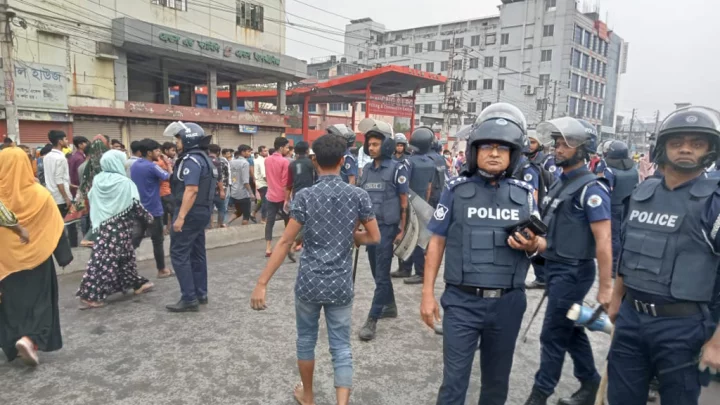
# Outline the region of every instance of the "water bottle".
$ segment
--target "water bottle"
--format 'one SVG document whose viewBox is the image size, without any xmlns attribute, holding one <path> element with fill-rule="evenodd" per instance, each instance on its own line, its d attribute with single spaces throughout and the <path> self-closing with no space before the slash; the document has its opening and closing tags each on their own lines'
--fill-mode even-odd
<svg viewBox="0 0 720 405">
<path fill-rule="evenodd" d="M 591 308 L 577 304 L 573 304 L 567 314 L 567 318 L 574 321 L 577 324 L 585 327 L 591 331 L 600 331 L 610 335 L 614 327 L 607 314 L 603 313 L 591 324 L 587 326 L 587 323 L 591 318 L 595 311 Z"/>
</svg>

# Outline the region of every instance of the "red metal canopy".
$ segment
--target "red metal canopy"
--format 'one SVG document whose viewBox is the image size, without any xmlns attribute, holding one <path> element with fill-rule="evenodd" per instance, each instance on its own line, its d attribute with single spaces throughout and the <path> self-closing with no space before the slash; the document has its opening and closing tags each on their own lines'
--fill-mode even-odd
<svg viewBox="0 0 720 405">
<path fill-rule="evenodd" d="M 364 100 L 367 104 L 366 117 L 371 113 L 371 96 L 375 95 L 386 96 L 412 92 L 412 97 L 407 100 L 412 100 L 411 133 L 414 128 L 414 106 L 416 93 L 421 88 L 444 84 L 448 78 L 440 75 L 400 66 L 388 66 L 352 75 L 335 78 L 327 81 L 314 83 L 301 83 L 301 87 L 294 88 L 286 91 L 286 104 L 291 105 L 303 104 L 303 137 L 307 139 L 308 127 L 308 103 L 351 103 L 354 126 L 355 102 Z M 261 102 L 277 102 L 277 90 L 251 92 L 239 91 L 237 95 L 238 99 Z M 373 100 L 374 104 L 383 102 Z"/>
</svg>

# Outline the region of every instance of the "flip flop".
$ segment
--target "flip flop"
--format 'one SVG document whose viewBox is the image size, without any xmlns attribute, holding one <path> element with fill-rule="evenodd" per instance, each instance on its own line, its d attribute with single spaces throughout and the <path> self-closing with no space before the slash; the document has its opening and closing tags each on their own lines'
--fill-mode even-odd
<svg viewBox="0 0 720 405">
<path fill-rule="evenodd" d="M 150 292 L 154 287 L 154 284 L 150 282 L 144 283 L 141 287 L 134 291 L 135 296 L 136 295 L 140 295 L 144 293 Z"/>
<path fill-rule="evenodd" d="M 160 275 L 157 276 L 158 279 L 163 279 L 170 278 L 175 276 L 175 273 L 172 271 L 170 271 L 170 272 L 166 274 Z"/>
</svg>

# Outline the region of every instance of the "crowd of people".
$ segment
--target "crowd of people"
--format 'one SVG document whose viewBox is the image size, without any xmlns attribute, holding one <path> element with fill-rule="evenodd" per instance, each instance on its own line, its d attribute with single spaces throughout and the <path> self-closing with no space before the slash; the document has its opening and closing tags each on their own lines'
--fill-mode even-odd
<svg viewBox="0 0 720 405">
<path fill-rule="evenodd" d="M 375 287 L 367 318 L 357 334 L 362 342 L 375 340 L 379 321 L 398 317 L 392 278 L 404 278 L 406 284 L 421 284 L 420 318 L 443 338 L 443 378 L 436 403 L 464 405 L 476 350 L 481 350 L 481 404 L 504 404 L 508 396 L 515 346 L 527 305 L 526 289 L 542 289 L 547 302 L 541 336 L 540 364 L 526 405 L 545 405 L 559 382 L 566 353 L 570 354 L 580 388 L 560 405 L 592 405 L 603 390 L 586 330 L 604 310 L 616 327 L 608 357 L 607 400 L 612 405 L 645 405 L 654 378 L 663 403 L 697 404 L 701 388 L 720 367 L 720 234 L 720 171 L 712 170 L 720 152 L 720 112 L 702 107 L 679 109 L 664 120 L 649 154 L 632 156 L 625 143 L 615 140 L 600 144 L 594 125 L 571 116 L 548 120 L 529 131 L 523 112 L 508 103 L 497 103 L 483 110 L 470 132 L 464 154 L 445 150 L 430 127 L 416 128 L 408 139 L 384 122 L 370 119 L 362 147 L 355 149 L 356 134 L 345 125 L 335 125 L 311 144 L 276 137 L 272 148 L 243 146 L 222 150 L 198 124 L 174 122 L 164 132 L 176 142 L 161 144 L 149 138 L 131 143 L 128 154 L 120 143 L 103 136 L 73 138 L 74 152 L 67 154 L 67 137 L 62 131 L 49 132 L 50 147 L 35 165 L 28 151 L 9 143 L 0 153 L 0 237 L 10 253 L 0 257 L 0 345 L 10 361 L 18 356 L 30 365 L 38 365 L 37 352 L 61 348 L 54 258 L 62 267 L 72 260 L 70 246 L 86 246 L 93 250 L 77 293 L 83 310 L 102 307 L 111 293 L 149 293 L 155 284 L 138 274 L 135 251 L 146 234 L 152 241 L 158 278 L 177 277 L 181 293 L 179 301 L 166 307 L 170 312 L 193 312 L 209 302 L 205 233 L 211 227 L 225 227 L 242 217 L 241 224 L 264 222 L 267 261 L 249 300 L 253 310 L 266 309 L 268 283 L 287 258 L 295 263 L 295 253 L 302 250 L 295 287 L 298 366 L 301 382 L 295 386 L 294 397 L 302 405 L 314 405 L 313 379 L 320 312 L 325 312 L 338 404 L 348 404 L 353 384 L 351 336 L 358 248 L 364 244 Z M 413 232 L 414 211 L 426 206 L 434 212 L 426 228 L 432 235 L 426 245 L 414 245 L 392 273 L 393 257 Z M 597 280 L 597 308 L 589 322 L 577 323 L 567 317 L 574 304 L 581 304 Z M 442 262 L 445 288 L 439 305 L 435 296 L 435 283 Z M 286 229 L 273 247 L 273 228 L 279 217 Z M 169 233 L 172 270 L 166 265 L 163 240 Z M 536 279 L 525 282 L 531 267 Z"/>
</svg>

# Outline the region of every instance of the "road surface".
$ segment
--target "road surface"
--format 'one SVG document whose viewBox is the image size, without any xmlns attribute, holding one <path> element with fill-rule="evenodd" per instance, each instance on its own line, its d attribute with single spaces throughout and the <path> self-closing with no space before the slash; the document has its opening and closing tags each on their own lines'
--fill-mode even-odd
<svg viewBox="0 0 720 405">
<path fill-rule="evenodd" d="M 79 312 L 75 293 L 82 274 L 78 273 L 60 276 L 60 301 L 64 348 L 56 353 L 41 353 L 41 366 L 31 371 L 17 362 L 7 363 L 0 353 L 0 403 L 7 405 L 79 404 L 172 405 L 192 404 L 293 405 L 292 388 L 299 380 L 295 360 L 295 327 L 293 293 L 296 265 L 286 262 L 271 281 L 268 291 L 268 310 L 261 312 L 251 311 L 248 298 L 265 261 L 263 240 L 237 246 L 208 251 L 210 304 L 194 314 L 172 314 L 165 311 L 164 305 L 175 302 L 180 296 L 175 278 L 156 281 L 152 261 L 140 263 L 140 272 L 155 282 L 156 290 L 141 297 L 117 295 L 106 308 Z M 369 343 L 360 342 L 356 336 L 367 315 L 374 287 L 363 250 L 359 263 L 353 319 L 354 390 L 350 402 L 365 405 L 434 405 L 442 374 L 442 339 L 422 324 L 419 318 L 420 287 L 395 283 L 399 314 L 397 319 L 380 321 L 376 340 Z M 529 394 L 538 364 L 542 312 L 530 332 L 528 343 L 518 342 L 507 405 L 522 405 Z M 326 329 L 322 322 L 316 356 L 316 401 L 317 405 L 335 403 Z M 560 386 L 549 404 L 577 389 L 568 357 Z M 598 366 L 603 367 L 609 336 L 595 333 L 591 335 Z M 466 403 L 476 404 L 479 393 L 479 365 L 477 356 Z M 542 294 L 538 291 L 529 291 L 523 330 Z M 720 404 L 720 390 L 717 385 L 706 392 L 703 405 Z M 442 282 L 437 282 L 437 292 L 440 297 Z"/>
</svg>

